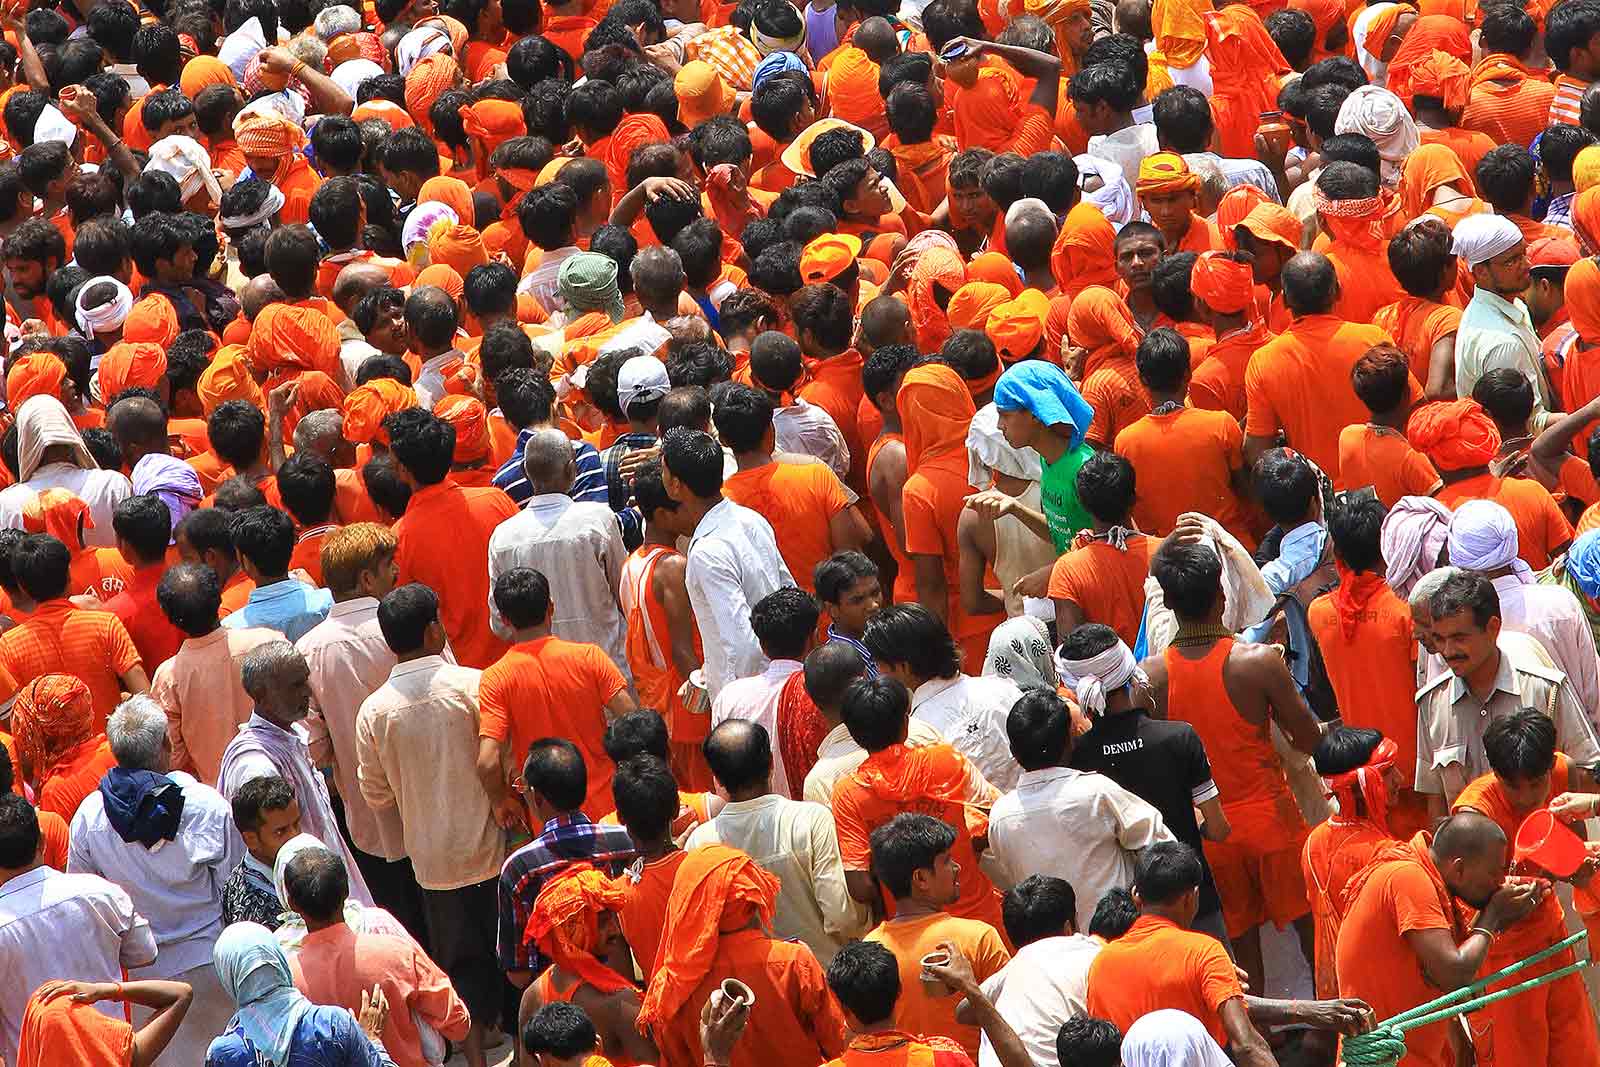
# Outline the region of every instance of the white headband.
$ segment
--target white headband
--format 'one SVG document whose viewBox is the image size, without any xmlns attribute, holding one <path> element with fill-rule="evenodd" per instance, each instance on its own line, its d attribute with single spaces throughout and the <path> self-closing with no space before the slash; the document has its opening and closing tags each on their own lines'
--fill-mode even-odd
<svg viewBox="0 0 1600 1067">
<path fill-rule="evenodd" d="M 1096 655 L 1084 660 L 1069 660 L 1057 653 L 1057 664 L 1063 681 L 1073 689 L 1083 710 L 1090 715 L 1102 714 L 1106 709 L 1106 694 L 1120 689 L 1132 682 L 1148 686 L 1148 678 L 1139 666 L 1125 642 L 1118 640 L 1115 644 Z"/>
<path fill-rule="evenodd" d="M 250 228 L 264 223 L 282 208 L 285 202 L 284 194 L 275 186 L 268 185 L 268 193 L 261 206 L 255 211 L 247 215 L 235 216 L 223 216 L 220 221 L 226 230 L 237 230 Z"/>
<path fill-rule="evenodd" d="M 92 339 L 96 332 L 108 332 L 123 325 L 131 311 L 134 299 L 130 289 L 117 279 L 107 276 L 101 276 L 84 283 L 75 302 L 76 322 L 85 337 Z M 85 308 L 84 297 L 90 290 L 104 283 L 109 283 L 115 287 L 115 299 L 91 309 Z"/>
</svg>

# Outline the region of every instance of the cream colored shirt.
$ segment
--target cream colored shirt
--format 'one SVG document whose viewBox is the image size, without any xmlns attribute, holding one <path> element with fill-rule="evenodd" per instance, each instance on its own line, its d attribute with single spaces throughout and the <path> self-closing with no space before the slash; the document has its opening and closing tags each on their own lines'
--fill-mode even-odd
<svg viewBox="0 0 1600 1067">
<path fill-rule="evenodd" d="M 818 749 L 818 760 L 806 777 L 803 788 L 803 799 L 830 807 L 835 785 L 865 761 L 867 753 L 851 738 L 845 725 L 841 723 L 832 728 L 820 743 Z M 908 721 L 907 744 L 914 748 L 942 743 L 945 739 L 935 726 L 914 717 Z"/>
<path fill-rule="evenodd" d="M 440 891 L 481 883 L 497 876 L 505 858 L 504 837 L 494 819 L 492 805 L 475 771 L 479 740 L 478 699 L 481 671 L 448 663 L 438 656 L 427 656 L 395 665 L 386 682 L 362 703 L 355 722 L 358 780 L 364 801 L 376 812 L 396 814 L 403 834 L 403 854 L 410 856 L 418 883 L 424 889 Z"/>
<path fill-rule="evenodd" d="M 176 654 L 156 667 L 149 693 L 166 711 L 172 748 L 171 767 L 191 772 L 204 784 L 216 786 L 223 751 L 255 709 L 240 680 L 240 663 L 251 650 L 265 642 L 282 639 L 277 631 L 261 627 L 219 628 L 207 635 L 186 638 Z"/>
</svg>

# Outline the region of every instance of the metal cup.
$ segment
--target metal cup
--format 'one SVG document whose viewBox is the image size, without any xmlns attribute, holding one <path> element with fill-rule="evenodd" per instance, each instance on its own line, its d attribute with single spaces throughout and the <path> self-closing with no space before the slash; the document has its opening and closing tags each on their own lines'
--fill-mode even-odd
<svg viewBox="0 0 1600 1067">
<path fill-rule="evenodd" d="M 954 991 L 940 979 L 926 971 L 927 965 L 947 966 L 951 961 L 950 955 L 942 950 L 936 950 L 923 956 L 920 961 L 923 968 L 920 975 L 921 984 L 926 996 L 941 997 L 951 995 Z"/>
</svg>

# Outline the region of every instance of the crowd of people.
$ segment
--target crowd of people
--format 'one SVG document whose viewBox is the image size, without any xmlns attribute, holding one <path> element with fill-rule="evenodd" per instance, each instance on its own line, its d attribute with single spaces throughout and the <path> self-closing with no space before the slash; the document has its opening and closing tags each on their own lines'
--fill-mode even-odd
<svg viewBox="0 0 1600 1067">
<path fill-rule="evenodd" d="M 5 283 L 0 540 L 0 1064 L 12 1067 L 635 1067 L 1335 1067 L 1349 1038 L 1600 925 L 1600 846 L 1582 842 L 1600 784 L 1600 0 L 333 0 L 40 0 L 0 7 L 0 256 Z M 1476 1012 L 1404 1031 L 1400 1067 L 1569 1067 L 1600 1062 L 1585 948 L 1563 947 L 1489 990 L 1540 980 Z"/>
</svg>

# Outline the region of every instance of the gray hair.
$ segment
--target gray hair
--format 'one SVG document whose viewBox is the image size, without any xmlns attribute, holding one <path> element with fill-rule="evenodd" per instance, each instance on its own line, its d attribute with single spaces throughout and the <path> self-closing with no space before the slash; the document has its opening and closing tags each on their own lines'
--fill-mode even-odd
<svg viewBox="0 0 1600 1067">
<path fill-rule="evenodd" d="M 1449 579 L 1467 573 L 1459 568 L 1451 566 L 1443 566 L 1428 572 L 1416 581 L 1409 595 L 1409 603 L 1412 609 L 1428 608 L 1431 614 L 1430 603 L 1433 595 L 1439 591 Z"/>
<path fill-rule="evenodd" d="M 1058 44 L 1054 31 L 1046 20 L 1036 15 L 1015 14 L 995 38 L 996 43 L 1024 47 L 1047 53 L 1054 53 Z"/>
<path fill-rule="evenodd" d="M 524 448 L 523 466 L 525 475 L 535 490 L 540 492 L 551 491 L 550 486 L 564 486 L 570 484 L 570 476 L 565 472 L 574 461 L 574 450 L 570 440 L 561 430 L 546 428 L 532 432 Z"/>
<path fill-rule="evenodd" d="M 1033 197 L 1023 197 L 1012 204 L 1005 213 L 1005 224 L 1010 225 L 1016 220 L 1028 215 L 1036 215 L 1049 219 L 1053 224 L 1055 220 L 1054 214 L 1043 200 Z"/>
<path fill-rule="evenodd" d="M 247 654 L 241 663 L 240 672 L 241 684 L 248 695 L 257 701 L 277 681 L 286 667 L 293 663 L 304 666 L 306 661 L 293 644 L 285 640 L 275 640 L 258 646 Z"/>
<path fill-rule="evenodd" d="M 120 767 L 129 770 L 148 770 L 157 771 L 161 769 L 163 747 L 168 735 L 168 724 L 165 709 L 147 694 L 137 694 L 120 704 L 107 720 L 105 732 L 111 749 Z"/>
<path fill-rule="evenodd" d="M 325 408 L 310 412 L 303 416 L 297 424 L 293 433 L 293 446 L 297 452 L 311 451 L 315 454 L 314 443 L 327 436 L 342 433 L 342 412 L 336 408 Z"/>
<path fill-rule="evenodd" d="M 362 27 L 362 16 L 355 8 L 342 4 L 336 4 L 325 8 L 317 14 L 313 22 L 316 34 L 325 42 L 330 42 L 336 37 L 342 34 L 359 32 Z"/>
<path fill-rule="evenodd" d="M 1208 215 L 1213 214 L 1216 205 L 1231 187 L 1229 180 L 1215 160 L 1204 154 L 1197 153 L 1183 156 L 1191 171 L 1200 179 L 1200 209 L 1197 213 Z"/>
<path fill-rule="evenodd" d="M 630 263 L 630 275 L 635 291 L 643 295 L 664 297 L 682 289 L 686 283 L 686 277 L 679 254 L 669 246 L 660 245 L 642 249 Z"/>
<path fill-rule="evenodd" d="M 314 36 L 300 35 L 291 40 L 286 46 L 290 53 L 318 72 L 323 71 L 328 49 L 326 44 L 320 39 Z"/>
</svg>

